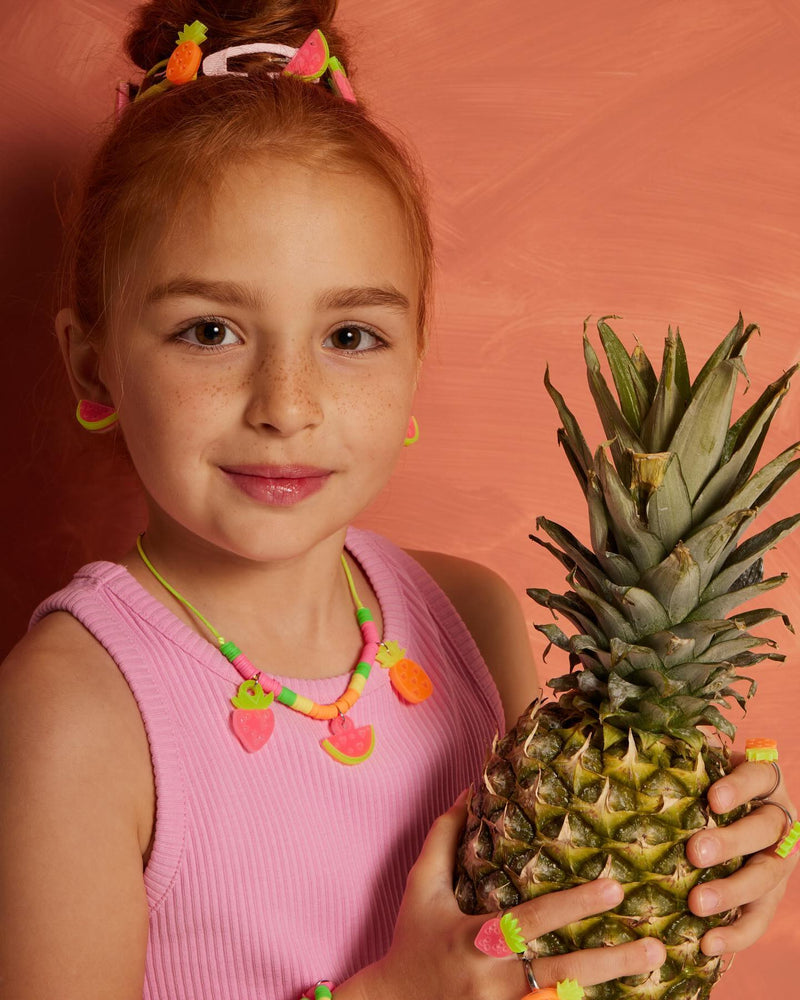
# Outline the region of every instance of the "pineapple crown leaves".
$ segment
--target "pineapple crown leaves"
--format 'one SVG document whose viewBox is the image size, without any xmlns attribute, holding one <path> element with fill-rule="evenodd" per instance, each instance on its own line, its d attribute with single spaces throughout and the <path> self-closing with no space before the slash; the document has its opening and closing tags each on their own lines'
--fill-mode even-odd
<svg viewBox="0 0 800 1000">
<path fill-rule="evenodd" d="M 740 604 L 783 583 L 785 574 L 763 579 L 763 556 L 800 524 L 800 514 L 788 517 L 741 542 L 757 514 L 800 469 L 800 441 L 755 471 L 765 437 L 798 365 L 774 380 L 735 422 L 731 423 L 734 396 L 747 344 L 758 326 L 745 326 L 741 315 L 692 382 L 680 332 L 668 332 L 659 376 L 639 343 L 629 354 L 604 317 L 596 323 L 616 393 L 615 400 L 584 326 L 584 353 L 590 390 L 608 439 L 592 456 L 579 424 L 545 370 L 545 386 L 562 422 L 557 437 L 587 499 L 591 548 L 554 521 L 539 517 L 536 528 L 550 539 L 530 536 L 564 564 L 570 589 L 561 595 L 531 587 L 529 597 L 574 624 L 579 633 L 569 636 L 556 624 L 537 625 L 549 643 L 569 653 L 570 673 L 549 681 L 562 700 L 592 711 L 611 729 L 672 733 L 695 745 L 698 725 L 708 724 L 733 737 L 735 729 L 716 707 L 729 708 L 731 699 L 743 708 L 756 683 L 736 671 L 767 659 L 782 660 L 780 653 L 752 651 L 776 644 L 747 630 L 775 616 L 792 628 L 786 616 L 769 607 L 729 617 Z M 732 685 L 748 682 L 744 695 Z"/>
</svg>

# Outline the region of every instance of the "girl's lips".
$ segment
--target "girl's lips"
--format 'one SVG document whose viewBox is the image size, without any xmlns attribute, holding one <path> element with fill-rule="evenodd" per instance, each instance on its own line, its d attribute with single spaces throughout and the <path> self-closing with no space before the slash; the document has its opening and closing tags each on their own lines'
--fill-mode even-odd
<svg viewBox="0 0 800 1000">
<path fill-rule="evenodd" d="M 240 490 L 254 500 L 271 506 L 291 506 L 319 491 L 325 485 L 332 472 L 316 467 L 294 466 L 246 466 L 226 467 L 222 470 L 233 484 Z"/>
</svg>

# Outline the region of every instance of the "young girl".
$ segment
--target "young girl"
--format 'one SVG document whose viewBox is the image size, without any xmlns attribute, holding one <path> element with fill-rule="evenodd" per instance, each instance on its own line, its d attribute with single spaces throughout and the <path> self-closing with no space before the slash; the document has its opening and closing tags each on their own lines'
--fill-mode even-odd
<svg viewBox="0 0 800 1000">
<path fill-rule="evenodd" d="M 332 21 L 336 0 L 265 0 L 221 5 L 155 0 L 139 10 L 127 51 L 147 76 L 94 158 L 69 246 L 69 292 L 56 322 L 83 425 L 121 435 L 147 496 L 148 523 L 121 563 L 93 562 L 35 612 L 31 630 L 0 671 L 2 802 L 0 833 L 0 980 L 5 998 L 294 1000 L 322 980 L 333 984 L 337 1000 L 510 1000 L 568 978 L 586 986 L 659 968 L 665 949 L 653 939 L 523 964 L 486 957 L 473 943 L 486 918 L 463 916 L 452 897 L 452 868 L 465 807 L 459 793 L 479 775 L 486 744 L 529 704 L 535 670 L 516 596 L 488 569 L 440 554 L 401 551 L 380 537 L 348 527 L 384 486 L 403 447 L 417 437 L 412 402 L 427 335 L 432 249 L 421 189 L 408 157 L 358 103 L 345 74 L 349 51 Z M 705 936 L 708 955 L 744 948 L 760 936 L 775 909 L 791 866 L 767 852 L 784 830 L 782 810 L 764 808 L 727 829 L 695 835 L 688 848 L 693 862 L 705 865 L 764 850 L 734 876 L 692 893 L 692 907 L 705 915 L 743 905 L 742 918 Z M 528 940 L 620 902 L 620 885 L 602 880 L 518 906 L 514 911 Z M 714 785 L 711 804 L 722 811 L 770 791 L 772 769 L 749 764 Z M 794 812 L 782 786 L 772 795 Z"/>
</svg>

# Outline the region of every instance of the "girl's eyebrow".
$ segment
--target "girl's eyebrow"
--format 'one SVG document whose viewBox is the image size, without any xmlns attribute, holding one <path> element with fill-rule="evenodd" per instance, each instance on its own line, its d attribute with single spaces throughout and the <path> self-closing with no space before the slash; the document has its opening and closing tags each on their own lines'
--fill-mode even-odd
<svg viewBox="0 0 800 1000">
<path fill-rule="evenodd" d="M 233 281 L 219 281 L 203 279 L 183 274 L 179 274 L 151 288 L 144 297 L 144 305 L 150 305 L 170 297 L 199 297 L 211 299 L 230 305 L 240 306 L 254 310 L 259 309 L 263 304 L 260 295 L 249 286 Z"/>
<path fill-rule="evenodd" d="M 212 299 L 225 304 L 247 308 L 256 311 L 264 308 L 263 297 L 250 286 L 233 281 L 204 279 L 183 274 L 179 274 L 151 288 L 144 297 L 144 304 L 149 305 L 170 297 L 191 296 Z M 334 288 L 321 293 L 315 301 L 318 310 L 372 306 L 382 306 L 404 311 L 410 310 L 409 298 L 390 284 L 380 286 L 362 286 Z"/>
<path fill-rule="evenodd" d="M 407 312 L 410 308 L 410 303 L 407 297 L 393 286 L 389 284 L 385 286 L 364 286 L 332 289 L 320 295 L 317 299 L 317 307 L 321 309 L 344 308 L 351 308 L 363 306 L 384 306 Z"/>
</svg>

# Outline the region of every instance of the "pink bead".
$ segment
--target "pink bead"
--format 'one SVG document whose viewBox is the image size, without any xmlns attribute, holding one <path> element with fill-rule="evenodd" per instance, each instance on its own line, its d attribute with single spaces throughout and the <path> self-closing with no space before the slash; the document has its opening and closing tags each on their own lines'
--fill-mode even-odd
<svg viewBox="0 0 800 1000">
<path fill-rule="evenodd" d="M 380 638 L 374 621 L 367 620 L 361 624 L 361 633 L 365 643 L 370 643 L 379 644 Z"/>
<path fill-rule="evenodd" d="M 244 653 L 239 653 L 231 662 L 239 671 L 244 677 L 249 678 L 253 676 L 256 672 L 255 668 Z"/>
<path fill-rule="evenodd" d="M 363 647 L 360 659 L 361 661 L 372 665 L 376 659 L 380 646 L 378 642 L 369 642 Z"/>
</svg>

